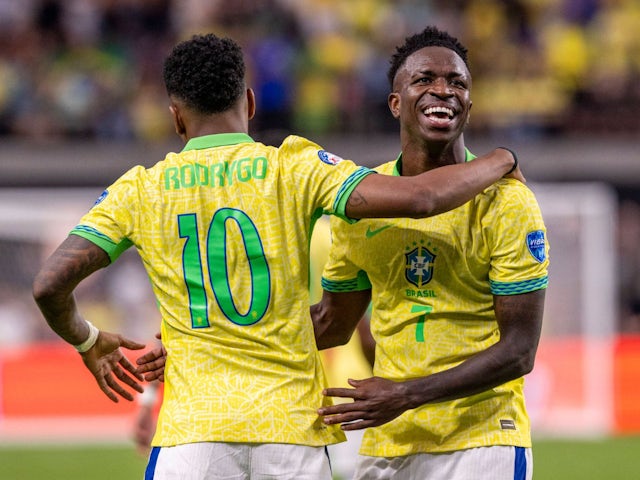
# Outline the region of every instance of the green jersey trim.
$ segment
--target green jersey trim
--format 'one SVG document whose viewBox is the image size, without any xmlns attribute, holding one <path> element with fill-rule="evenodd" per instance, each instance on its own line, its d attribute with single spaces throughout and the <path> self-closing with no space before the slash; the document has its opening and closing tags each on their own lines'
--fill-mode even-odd
<svg viewBox="0 0 640 480">
<path fill-rule="evenodd" d="M 330 292 L 347 292 L 367 290 L 372 288 L 370 281 L 365 271 L 359 271 L 357 277 L 353 279 L 336 281 L 327 279 L 322 276 L 321 283 L 323 289 Z"/>
<path fill-rule="evenodd" d="M 392 176 L 401 176 L 402 168 L 402 151 L 398 156 L 396 160 L 396 162 L 394 166 Z M 465 146 L 465 162 L 467 162 L 471 161 L 476 158 L 476 155 L 472 154 Z"/>
<path fill-rule="evenodd" d="M 547 288 L 548 284 L 548 275 L 537 279 L 528 280 L 517 282 L 499 282 L 490 280 L 490 288 L 493 295 L 517 295 Z"/>
<path fill-rule="evenodd" d="M 190 139 L 185 146 L 182 151 L 197 150 L 244 143 L 254 143 L 254 140 L 248 135 L 244 133 L 226 133 L 222 134 L 216 134 L 197 137 Z"/>
<path fill-rule="evenodd" d="M 370 169 L 365 167 L 360 167 L 349 176 L 344 182 L 340 188 L 336 196 L 336 199 L 333 206 L 333 211 L 335 215 L 350 223 L 354 223 L 358 220 L 351 219 L 346 216 L 346 204 L 351 194 L 356 187 L 362 180 L 365 177 L 370 174 L 377 173 Z"/>
<path fill-rule="evenodd" d="M 130 240 L 126 239 L 117 244 L 105 235 L 101 233 L 94 228 L 82 225 L 77 225 L 70 233 L 84 238 L 95 244 L 104 250 L 109 256 L 112 263 L 126 250 L 133 244 Z"/>
</svg>

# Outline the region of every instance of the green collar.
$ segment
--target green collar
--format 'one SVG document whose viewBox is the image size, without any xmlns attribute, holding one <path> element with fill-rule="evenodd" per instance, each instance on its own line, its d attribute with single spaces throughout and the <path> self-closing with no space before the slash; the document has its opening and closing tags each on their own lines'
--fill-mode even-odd
<svg viewBox="0 0 640 480">
<path fill-rule="evenodd" d="M 250 136 L 244 133 L 223 133 L 221 134 L 215 134 L 196 137 L 189 140 L 182 151 L 197 150 L 244 143 L 253 143 L 254 141 Z"/>
<path fill-rule="evenodd" d="M 401 176 L 402 168 L 402 151 L 397 158 L 393 171 L 392 176 Z M 465 147 L 465 162 L 468 162 L 477 157 L 473 154 Z"/>
</svg>

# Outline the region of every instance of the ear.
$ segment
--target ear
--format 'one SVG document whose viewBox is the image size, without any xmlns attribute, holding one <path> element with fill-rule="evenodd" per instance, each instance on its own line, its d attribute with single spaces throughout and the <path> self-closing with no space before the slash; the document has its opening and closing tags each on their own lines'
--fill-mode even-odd
<svg viewBox="0 0 640 480">
<path fill-rule="evenodd" d="M 469 104 L 469 109 L 467 115 L 466 124 L 468 125 L 470 122 L 470 116 L 471 118 L 470 112 L 473 104 L 474 103 L 470 101 Z"/>
<path fill-rule="evenodd" d="M 388 95 L 388 105 L 391 112 L 394 118 L 398 119 L 400 116 L 400 97 L 398 93 L 393 92 Z"/>
<path fill-rule="evenodd" d="M 175 130 L 178 136 L 182 137 L 186 134 L 186 129 L 179 107 L 175 103 L 171 102 L 169 109 L 171 113 Z"/>
<path fill-rule="evenodd" d="M 247 104 L 248 119 L 250 120 L 255 116 L 256 110 L 256 104 L 255 95 L 254 91 L 250 88 L 247 88 L 246 94 Z"/>
</svg>

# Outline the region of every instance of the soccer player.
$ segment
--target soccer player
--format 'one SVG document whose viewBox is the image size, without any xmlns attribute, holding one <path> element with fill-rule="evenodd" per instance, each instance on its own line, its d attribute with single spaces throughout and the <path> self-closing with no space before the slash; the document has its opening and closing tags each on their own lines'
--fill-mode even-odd
<svg viewBox="0 0 640 480">
<path fill-rule="evenodd" d="M 245 85 L 243 54 L 237 43 L 211 34 L 196 36 L 175 46 L 165 61 L 164 76 L 175 130 L 186 145 L 180 153 L 170 153 L 152 168 L 133 167 L 106 190 L 46 262 L 34 280 L 33 294 L 50 328 L 78 350 L 102 391 L 112 400 L 134 398 L 129 388 L 142 391 L 140 375 L 119 348 L 140 349 L 143 345 L 113 333 L 98 330 L 78 311 L 73 292 L 78 283 L 99 269 L 107 266 L 131 245 L 136 248 L 148 273 L 161 313 L 162 342 L 166 352 L 164 397 L 147 468 L 147 479 L 262 478 L 330 479 L 331 475 L 325 446 L 345 439 L 340 427 L 322 424 L 316 409 L 331 402 L 322 396 L 325 380 L 310 318 L 308 285 L 309 237 L 315 218 L 323 211 L 349 220 L 364 217 L 396 216 L 421 217 L 441 213 L 462 204 L 512 170 L 517 162 L 511 153 L 502 148 L 467 165 L 447 167 L 421 176 L 403 178 L 380 175 L 329 153 L 304 138 L 290 136 L 277 148 L 254 142 L 246 132 L 256 109 L 253 91 Z"/>
<path fill-rule="evenodd" d="M 356 479 L 519 480 L 532 479 L 531 429 L 523 395 L 523 376 L 532 370 L 541 329 L 548 263 L 548 248 L 545 228 L 535 196 L 523 183 L 504 178 L 469 202 L 451 211 L 426 219 L 366 219 L 354 225 L 332 221 L 333 246 L 323 275 L 324 299 L 312 309 L 319 349 L 344 343 L 372 298 L 371 330 L 377 344 L 373 377 L 349 382 L 353 388 L 328 388 L 324 394 L 354 401 L 319 408 L 327 426 L 340 424 L 347 431 L 366 428 L 356 470 Z M 394 53 L 388 75 L 392 90 L 389 99 L 390 110 L 400 123 L 402 152 L 398 158 L 375 169 L 381 173 L 405 177 L 441 170 L 446 165 L 476 162 L 465 144 L 462 133 L 469 119 L 471 79 L 465 47 L 455 38 L 431 26 L 407 39 Z"/>
</svg>

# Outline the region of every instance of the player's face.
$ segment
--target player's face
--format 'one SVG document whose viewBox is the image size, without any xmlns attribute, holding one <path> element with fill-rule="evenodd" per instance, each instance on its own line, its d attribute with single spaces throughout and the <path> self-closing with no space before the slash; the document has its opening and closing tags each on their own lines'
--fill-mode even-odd
<svg viewBox="0 0 640 480">
<path fill-rule="evenodd" d="M 453 51 L 444 47 L 427 47 L 410 54 L 395 76 L 393 92 L 389 97 L 389 106 L 394 116 L 400 120 L 402 131 L 424 140 L 449 142 L 461 135 L 467 123 L 472 103 L 470 99 L 471 76 L 463 60 Z"/>
</svg>

